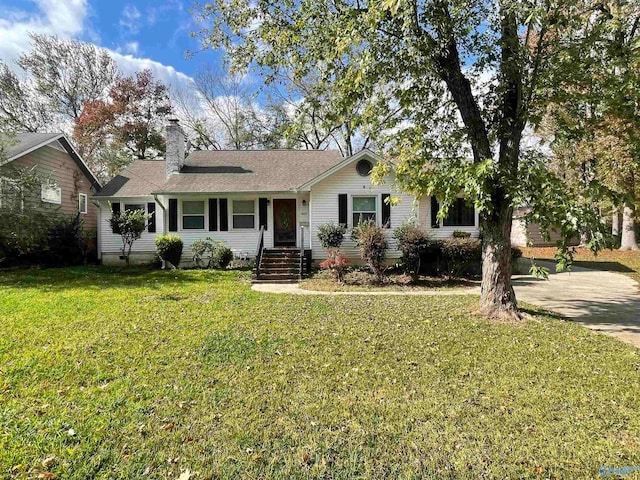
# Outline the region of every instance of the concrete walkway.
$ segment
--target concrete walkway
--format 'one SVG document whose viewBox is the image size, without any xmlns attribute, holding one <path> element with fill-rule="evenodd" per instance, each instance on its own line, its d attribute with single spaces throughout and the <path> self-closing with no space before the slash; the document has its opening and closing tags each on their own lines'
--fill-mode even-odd
<svg viewBox="0 0 640 480">
<path fill-rule="evenodd" d="M 549 280 L 536 279 L 528 275 L 517 275 L 513 277 L 516 295 L 519 301 L 536 305 L 569 318 L 591 329 L 614 336 L 637 347 L 640 347 L 640 286 L 633 279 L 621 274 L 574 267 L 571 272 L 551 273 Z M 480 294 L 479 287 L 446 291 L 429 290 L 419 291 L 328 292 L 305 290 L 296 284 L 254 284 L 251 289 L 263 292 L 285 294 L 314 295 L 362 295 L 367 296 L 378 295 L 407 296 Z M 555 271 L 553 265 L 547 265 L 551 272 Z"/>
</svg>

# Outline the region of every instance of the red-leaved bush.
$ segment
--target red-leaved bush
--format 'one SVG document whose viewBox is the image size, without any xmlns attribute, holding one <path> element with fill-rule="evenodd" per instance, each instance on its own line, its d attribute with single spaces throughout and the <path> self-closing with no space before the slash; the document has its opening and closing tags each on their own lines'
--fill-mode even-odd
<svg viewBox="0 0 640 480">
<path fill-rule="evenodd" d="M 343 283 L 345 267 L 348 265 L 348 260 L 345 256 L 340 253 L 338 249 L 329 249 L 329 255 L 327 259 L 320 264 L 321 269 L 329 269 L 334 279 L 340 283 Z"/>
</svg>

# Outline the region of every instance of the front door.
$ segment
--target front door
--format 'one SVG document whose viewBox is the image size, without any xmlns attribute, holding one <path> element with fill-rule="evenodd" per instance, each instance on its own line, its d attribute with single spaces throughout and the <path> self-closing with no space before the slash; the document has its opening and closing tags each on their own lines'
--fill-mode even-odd
<svg viewBox="0 0 640 480">
<path fill-rule="evenodd" d="M 274 246 L 296 246 L 296 199 L 273 199 L 274 234 Z"/>
</svg>

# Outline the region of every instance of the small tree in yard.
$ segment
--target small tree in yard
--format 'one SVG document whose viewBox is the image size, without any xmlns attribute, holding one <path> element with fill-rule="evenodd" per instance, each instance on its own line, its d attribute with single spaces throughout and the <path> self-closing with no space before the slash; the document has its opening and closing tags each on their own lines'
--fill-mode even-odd
<svg viewBox="0 0 640 480">
<path fill-rule="evenodd" d="M 118 231 L 121 237 L 123 245 L 122 250 L 122 255 L 126 260 L 127 265 L 129 265 L 129 258 L 133 243 L 140 238 L 142 233 L 145 229 L 150 216 L 141 210 L 131 210 L 118 213 L 114 212 L 109 222 L 114 231 Z"/>
<path fill-rule="evenodd" d="M 383 229 L 371 220 L 360 224 L 353 228 L 351 236 L 352 240 L 357 244 L 360 250 L 360 255 L 362 259 L 371 270 L 379 282 L 383 283 L 386 279 L 385 273 L 387 268 L 384 262 L 388 245 Z"/>
<path fill-rule="evenodd" d="M 328 255 L 327 259 L 320 264 L 321 269 L 329 269 L 335 280 L 342 284 L 344 277 L 344 270 L 348 263 L 347 258 L 341 254 L 340 249 L 343 242 L 346 231 L 346 226 L 342 225 L 338 225 L 331 223 L 327 223 L 319 226 L 317 236 L 322 246 L 326 250 Z"/>
</svg>

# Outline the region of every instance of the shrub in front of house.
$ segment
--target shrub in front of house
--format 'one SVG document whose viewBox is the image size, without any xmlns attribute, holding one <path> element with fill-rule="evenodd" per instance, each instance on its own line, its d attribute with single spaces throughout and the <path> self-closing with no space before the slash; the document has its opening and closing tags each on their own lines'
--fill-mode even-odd
<svg viewBox="0 0 640 480">
<path fill-rule="evenodd" d="M 19 265 L 38 265 L 50 267 L 78 265 L 84 263 L 87 240 L 83 228 L 83 222 L 79 215 L 65 215 L 57 211 L 41 210 L 34 210 L 25 213 L 0 207 L 0 267 Z"/>
<path fill-rule="evenodd" d="M 214 251 L 213 257 L 214 261 L 218 268 L 222 269 L 226 269 L 232 261 L 234 257 L 232 250 L 221 242 L 218 242 Z"/>
<path fill-rule="evenodd" d="M 168 235 L 161 235 L 157 237 L 155 241 L 156 247 L 156 251 L 161 260 L 168 262 L 173 266 L 178 267 L 180 263 L 184 245 L 182 240 L 179 236 L 170 234 Z"/>
<path fill-rule="evenodd" d="M 480 240 L 469 238 L 450 238 L 439 241 L 442 261 L 441 267 L 444 273 L 456 277 L 460 276 L 471 271 L 473 266 L 478 266 L 481 264 L 482 250 Z"/>
<path fill-rule="evenodd" d="M 367 221 L 361 223 L 353 228 L 351 235 L 352 239 L 359 248 L 360 255 L 362 259 L 376 277 L 379 282 L 383 282 L 387 279 L 385 274 L 387 267 L 385 264 L 386 254 L 388 247 L 388 243 L 383 229 L 372 221 Z"/>
<path fill-rule="evenodd" d="M 452 234 L 453 238 L 469 238 L 471 237 L 471 233 L 467 231 L 454 230 Z"/>
<path fill-rule="evenodd" d="M 329 249 L 329 254 L 328 258 L 324 261 L 320 263 L 320 268 L 324 269 L 328 269 L 331 273 L 332 277 L 339 283 L 343 283 L 345 270 L 348 264 L 348 259 L 337 249 Z"/>
<path fill-rule="evenodd" d="M 193 255 L 193 260 L 196 265 L 201 268 L 215 268 L 226 269 L 233 259 L 233 251 L 222 242 L 209 237 L 194 241 L 191 246 L 191 250 Z"/>
<path fill-rule="evenodd" d="M 426 253 L 431 242 L 426 232 L 415 225 L 415 224 L 407 222 L 394 230 L 393 236 L 397 243 L 399 249 L 402 253 L 402 264 L 406 272 L 412 275 L 414 281 L 420 271 L 422 260 Z"/>
<path fill-rule="evenodd" d="M 473 274 L 480 274 L 482 266 L 482 247 L 481 240 L 474 238 L 448 238 L 450 239 L 433 240 L 429 241 L 421 260 L 422 271 L 426 273 L 435 274 L 442 274 L 454 276 L 461 276 Z M 522 251 L 516 247 L 511 247 L 511 258 L 512 262 L 516 260 L 522 256 Z"/>
<path fill-rule="evenodd" d="M 332 249 L 339 249 L 343 242 L 346 231 L 346 227 L 343 225 L 337 225 L 333 223 L 327 223 L 319 226 L 317 236 L 323 248 L 327 250 Z"/>
</svg>

